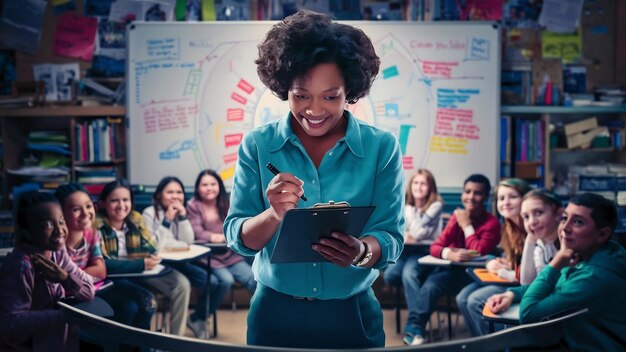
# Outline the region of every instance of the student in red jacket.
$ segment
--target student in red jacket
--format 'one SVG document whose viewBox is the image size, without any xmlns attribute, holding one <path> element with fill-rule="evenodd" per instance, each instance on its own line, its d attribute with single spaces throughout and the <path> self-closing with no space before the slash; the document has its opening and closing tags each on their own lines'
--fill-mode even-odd
<svg viewBox="0 0 626 352">
<path fill-rule="evenodd" d="M 500 241 L 501 234 L 499 221 L 493 215 L 487 212 L 485 204 L 490 192 L 490 181 L 482 174 L 472 174 L 465 181 L 461 198 L 464 209 L 456 209 L 441 234 L 430 247 L 430 254 L 435 257 L 450 260 L 454 262 L 468 261 L 477 255 L 485 255 L 492 252 Z M 424 330 L 439 297 L 446 292 L 457 292 L 468 283 L 470 279 L 464 272 L 452 270 L 448 268 L 418 265 L 412 276 L 403 277 L 403 283 L 408 309 L 408 318 L 404 330 L 404 343 L 412 345 L 419 345 L 424 343 Z"/>
</svg>

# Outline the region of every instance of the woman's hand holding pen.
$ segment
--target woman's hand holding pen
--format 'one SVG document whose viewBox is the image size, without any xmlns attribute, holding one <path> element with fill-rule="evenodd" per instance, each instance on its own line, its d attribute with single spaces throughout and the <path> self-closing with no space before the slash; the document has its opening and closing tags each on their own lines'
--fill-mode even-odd
<svg viewBox="0 0 626 352">
<path fill-rule="evenodd" d="M 496 314 L 505 311 L 512 305 L 514 297 L 514 293 L 508 291 L 501 294 L 497 294 L 493 295 L 487 299 L 486 304 L 493 313 Z"/>
<path fill-rule="evenodd" d="M 38 253 L 31 256 L 31 261 L 37 274 L 43 276 L 44 279 L 50 282 L 56 283 L 60 283 L 66 281 L 68 277 L 67 272 L 50 259 L 39 253 Z"/>
<path fill-rule="evenodd" d="M 329 237 L 325 237 L 321 238 L 319 243 L 313 245 L 312 249 L 316 251 L 330 261 L 342 267 L 346 267 L 352 265 L 355 259 L 361 254 L 364 249 L 364 245 L 361 240 L 346 234 L 338 232 L 332 232 Z"/>
<path fill-rule="evenodd" d="M 150 270 L 154 268 L 155 266 L 161 262 L 161 258 L 155 253 L 154 253 L 144 258 L 144 270 Z"/>
<path fill-rule="evenodd" d="M 300 199 L 301 195 L 304 193 L 303 186 L 304 182 L 299 179 L 292 174 L 288 173 L 279 173 L 271 180 L 266 190 L 266 195 L 273 211 L 275 217 L 278 221 L 282 221 L 285 213 L 289 210 L 295 208 Z"/>
</svg>

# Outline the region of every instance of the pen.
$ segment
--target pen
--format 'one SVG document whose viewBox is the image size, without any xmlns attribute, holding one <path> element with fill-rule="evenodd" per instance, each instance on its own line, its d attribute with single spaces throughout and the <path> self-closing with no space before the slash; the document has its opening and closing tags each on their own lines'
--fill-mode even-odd
<svg viewBox="0 0 626 352">
<path fill-rule="evenodd" d="M 269 162 L 266 165 L 266 166 L 270 172 L 271 172 L 275 175 L 278 175 L 280 172 L 274 165 Z M 300 197 L 302 200 L 307 201 L 309 201 L 308 200 L 304 194 L 304 192 Z"/>
</svg>

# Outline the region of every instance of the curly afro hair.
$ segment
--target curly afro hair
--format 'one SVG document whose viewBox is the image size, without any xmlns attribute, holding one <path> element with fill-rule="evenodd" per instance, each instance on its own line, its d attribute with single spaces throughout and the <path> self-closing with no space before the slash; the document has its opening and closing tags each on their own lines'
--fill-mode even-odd
<svg viewBox="0 0 626 352">
<path fill-rule="evenodd" d="M 301 10 L 273 26 L 262 43 L 258 45 L 259 57 L 255 62 L 257 66 L 257 72 L 262 82 L 277 96 L 285 102 L 288 98 L 288 93 L 296 80 L 304 76 L 311 68 L 321 63 L 336 63 L 343 75 L 348 103 L 352 104 L 367 95 L 375 77 L 379 70 L 380 60 L 375 51 L 371 41 L 363 31 L 352 26 L 333 22 L 330 16 L 306 10 Z"/>
</svg>

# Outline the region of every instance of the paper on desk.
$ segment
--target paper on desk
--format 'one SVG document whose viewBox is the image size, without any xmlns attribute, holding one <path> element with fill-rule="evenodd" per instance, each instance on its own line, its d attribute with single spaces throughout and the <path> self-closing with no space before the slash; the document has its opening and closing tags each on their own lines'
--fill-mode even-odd
<svg viewBox="0 0 626 352">
<path fill-rule="evenodd" d="M 204 246 L 192 244 L 189 246 L 189 250 L 183 251 L 168 251 L 170 252 L 163 251 L 159 252 L 159 256 L 164 260 L 179 261 L 183 260 L 187 260 L 199 257 L 210 252 L 210 248 Z"/>
<path fill-rule="evenodd" d="M 431 255 L 428 255 L 421 257 L 418 259 L 418 263 L 428 265 L 450 265 L 452 261 L 438 258 L 435 257 Z"/>
<path fill-rule="evenodd" d="M 519 313 L 520 307 L 519 303 L 515 303 L 510 306 L 507 310 L 498 314 L 492 312 L 488 305 L 484 306 L 482 314 L 487 317 L 491 317 L 498 318 L 514 320 L 519 320 Z"/>
</svg>

